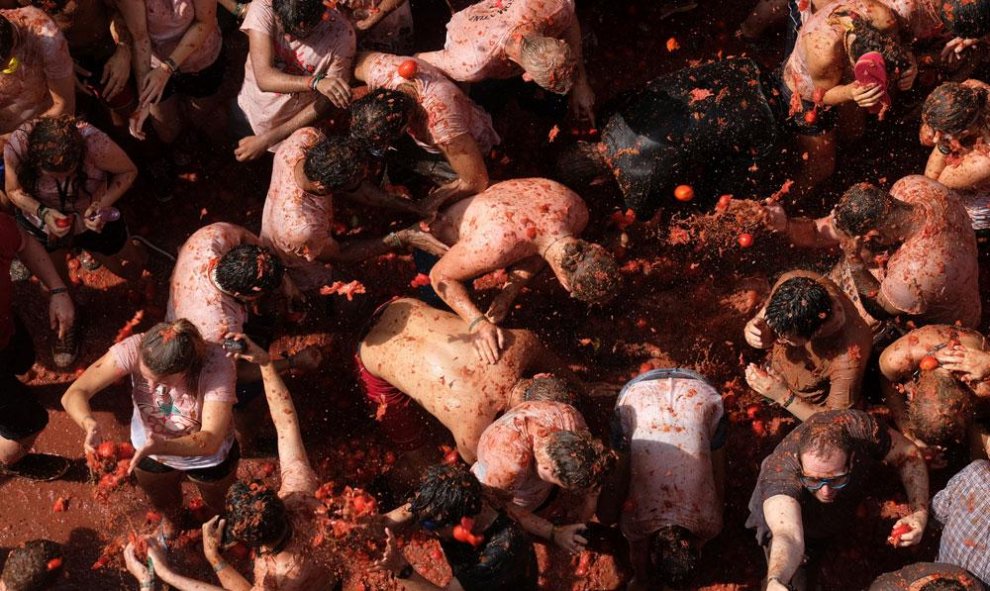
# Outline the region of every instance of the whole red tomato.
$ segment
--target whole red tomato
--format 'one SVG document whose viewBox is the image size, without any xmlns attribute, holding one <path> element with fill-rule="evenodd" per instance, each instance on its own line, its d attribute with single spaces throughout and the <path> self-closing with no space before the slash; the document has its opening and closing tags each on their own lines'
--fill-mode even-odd
<svg viewBox="0 0 990 591">
<path fill-rule="evenodd" d="M 416 76 L 418 68 L 417 61 L 410 59 L 402 62 L 398 67 L 398 74 L 405 79 L 410 80 Z"/>
</svg>

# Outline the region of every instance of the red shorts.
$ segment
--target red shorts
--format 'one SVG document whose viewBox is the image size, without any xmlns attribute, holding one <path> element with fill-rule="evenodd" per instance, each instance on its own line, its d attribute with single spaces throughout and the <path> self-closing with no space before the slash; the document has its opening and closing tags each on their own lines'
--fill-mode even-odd
<svg viewBox="0 0 990 591">
<path fill-rule="evenodd" d="M 427 444 L 425 421 L 418 415 L 421 411 L 411 398 L 385 380 L 371 374 L 364 365 L 359 355 L 355 353 L 355 362 L 357 367 L 359 380 L 363 387 L 367 398 L 376 408 L 376 419 L 381 425 L 385 433 L 399 451 L 409 451 Z"/>
</svg>

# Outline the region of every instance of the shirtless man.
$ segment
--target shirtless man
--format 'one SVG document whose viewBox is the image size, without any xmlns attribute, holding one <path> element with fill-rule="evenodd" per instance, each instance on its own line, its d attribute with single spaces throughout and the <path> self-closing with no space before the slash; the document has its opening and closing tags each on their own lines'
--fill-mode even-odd
<svg viewBox="0 0 990 591">
<path fill-rule="evenodd" d="M 24 0 L 4 0 L 0 3 L 5 8 L 34 5 L 43 10 L 52 18 L 65 37 L 75 65 L 76 87 L 80 92 L 94 97 L 109 110 L 115 125 L 123 125 L 136 104 L 136 93 L 128 82 L 130 77 L 132 40 L 130 34 L 114 2 L 107 0 L 58 0 L 47 2 Z"/>
<path fill-rule="evenodd" d="M 65 38 L 52 19 L 33 6 L 9 10 L 0 10 L 0 72 L 0 139 L 4 139 L 28 119 L 41 115 L 75 114 L 75 98 L 73 82 L 73 65 Z"/>
<path fill-rule="evenodd" d="M 551 92 L 570 95 L 571 110 L 579 120 L 587 120 L 594 126 L 594 94 L 588 81 L 582 58 L 582 33 L 575 12 L 575 0 L 483 0 L 454 14 L 447 26 L 447 36 L 443 50 L 416 54 L 416 57 L 434 65 L 457 82 L 479 82 L 486 79 L 508 79 L 522 74 L 525 80 L 534 82 Z"/>
<path fill-rule="evenodd" d="M 883 56 L 890 81 L 903 91 L 912 87 L 917 70 L 911 50 L 897 43 L 898 27 L 894 13 L 877 0 L 836 0 L 814 14 L 802 28 L 793 51 L 785 63 L 779 85 L 782 110 L 787 108 L 785 125 L 797 134 L 798 153 L 807 153 L 796 190 L 806 192 L 828 178 L 834 170 L 837 115 L 836 106 L 853 103 L 865 109 L 882 103 L 887 91 L 876 84 L 862 85 L 854 80 L 853 67 L 865 53 L 878 52 Z"/>
<path fill-rule="evenodd" d="M 809 271 L 792 271 L 780 277 L 765 305 L 746 326 L 744 335 L 749 345 L 759 349 L 771 349 L 769 366 L 766 370 L 752 363 L 746 369 L 746 381 L 758 393 L 780 405 L 802 421 L 820 411 L 849 409 L 857 405 L 860 398 L 860 389 L 872 346 L 872 334 L 868 325 L 859 315 L 852 301 L 829 279 Z"/>
<path fill-rule="evenodd" d="M 332 281 L 330 262 L 357 262 L 407 245 L 428 249 L 432 252 L 443 252 L 446 247 L 415 226 L 390 233 L 383 239 L 366 239 L 338 242 L 331 235 L 333 220 L 333 196 L 338 195 L 368 205 L 380 205 L 418 214 L 423 212 L 422 207 L 409 200 L 388 194 L 364 179 L 366 169 L 363 153 L 352 140 L 341 137 L 326 137 L 315 128 L 305 127 L 295 132 L 281 144 L 276 153 L 270 186 L 262 217 L 260 241 L 278 255 L 297 288 L 305 292 L 316 289 Z"/>
<path fill-rule="evenodd" d="M 580 413 L 570 405 L 558 402 L 531 401 L 517 405 L 484 430 L 478 445 L 477 459 L 471 470 L 482 484 L 523 529 L 572 553 L 588 544 L 582 533 L 595 511 L 599 490 L 614 461 L 612 454 L 597 440 L 592 438 Z M 552 513 L 561 514 L 568 525 L 558 526 L 543 516 Z"/>
<path fill-rule="evenodd" d="M 922 114 L 921 143 L 932 148 L 924 175 L 958 192 L 970 217 L 975 230 L 983 232 L 990 229 L 990 107 L 987 103 L 990 96 L 990 86 L 980 80 L 968 80 L 962 83 L 945 83 L 934 90 L 925 101 Z"/>
<path fill-rule="evenodd" d="M 588 223 L 588 209 L 578 195 L 561 184 L 546 179 L 528 178 L 497 183 L 478 195 L 459 201 L 440 214 L 431 226 L 431 233 L 450 248 L 430 271 L 431 282 L 438 295 L 467 323 L 479 356 L 490 363 L 496 363 L 505 344 L 505 337 L 498 325 L 507 315 L 513 302 L 521 290 L 545 265 L 549 265 L 560 282 L 574 297 L 589 303 L 605 303 L 616 295 L 619 279 L 614 259 L 603 247 L 576 238 Z M 485 314 L 472 302 L 464 282 L 501 268 L 507 268 L 509 280 Z"/>
<path fill-rule="evenodd" d="M 547 399 L 544 386 L 557 386 L 558 380 L 524 378 L 540 372 L 554 373 L 564 379 L 573 378 L 565 365 L 528 330 L 504 330 L 505 350 L 497 364 L 477 363 L 471 337 L 463 321 L 452 313 L 435 309 L 415 299 L 400 299 L 383 306 L 372 320 L 371 327 L 359 345 L 356 357 L 361 382 L 370 401 L 375 405 L 385 407 L 381 419 L 385 431 L 396 444 L 407 450 L 419 449 L 427 443 L 422 440 L 422 423 L 408 409 L 410 402 L 415 402 L 440 421 L 452 434 L 461 457 L 468 463 L 475 462 L 479 437 L 499 414 L 525 400 Z M 562 394 L 554 399 L 572 403 L 573 397 L 565 388 L 551 388 Z"/>
<path fill-rule="evenodd" d="M 408 134 L 422 150 L 416 150 L 420 154 L 410 155 L 403 154 L 399 161 L 412 160 L 413 171 L 423 167 L 433 167 L 432 179 L 444 183 L 431 193 L 431 198 L 448 203 L 481 192 L 489 186 L 489 178 L 484 158 L 501 139 L 492 126 L 491 116 L 464 94 L 461 89 L 439 70 L 425 61 L 382 53 L 364 53 L 358 54 L 354 75 L 356 79 L 367 83 L 370 89 L 384 88 L 405 93 L 416 102 L 407 128 Z M 375 136 L 381 118 L 376 112 L 360 117 L 352 110 L 351 135 L 362 141 Z M 408 60 L 414 60 L 417 66 L 415 77 L 408 81 L 398 73 L 399 66 Z M 400 143 L 397 147 L 402 152 L 404 146 Z"/>
<path fill-rule="evenodd" d="M 990 451 L 990 430 L 980 421 L 990 415 L 990 362 L 990 345 L 985 337 L 974 330 L 945 325 L 929 325 L 911 331 L 887 347 L 880 356 L 880 369 L 883 375 L 882 387 L 886 403 L 899 430 L 921 449 L 943 447 L 968 441 L 972 459 L 985 458 Z M 933 356 L 937 363 L 934 369 L 928 367 Z"/>
<path fill-rule="evenodd" d="M 845 256 L 831 274 L 857 307 L 862 317 L 873 327 L 875 335 L 881 333 L 883 321 L 896 315 L 919 324 L 956 324 L 969 328 L 977 327 L 981 318 L 976 240 L 965 210 L 953 191 L 925 177 L 913 175 L 902 178 L 887 192 L 867 183 L 857 184 L 848 189 L 830 215 L 814 220 L 787 217 L 780 208 L 771 206 L 769 210 L 779 231 L 785 232 L 793 244 L 804 247 L 828 248 L 841 245 Z"/>
</svg>

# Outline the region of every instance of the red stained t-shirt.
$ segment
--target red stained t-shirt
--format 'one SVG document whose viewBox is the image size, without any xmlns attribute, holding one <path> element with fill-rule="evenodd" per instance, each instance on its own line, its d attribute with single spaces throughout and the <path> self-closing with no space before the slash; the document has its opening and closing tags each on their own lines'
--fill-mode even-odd
<svg viewBox="0 0 990 591">
<path fill-rule="evenodd" d="M 5 213 L 0 213 L 0 349 L 5 348 L 13 334 L 14 328 L 12 304 L 13 292 L 13 283 L 9 272 L 12 261 L 23 246 L 22 235 L 13 217 Z"/>
</svg>

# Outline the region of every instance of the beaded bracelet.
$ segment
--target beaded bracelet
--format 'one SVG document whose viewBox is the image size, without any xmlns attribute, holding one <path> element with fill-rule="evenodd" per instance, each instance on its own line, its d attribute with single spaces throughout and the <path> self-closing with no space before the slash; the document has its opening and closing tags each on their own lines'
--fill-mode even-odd
<svg viewBox="0 0 990 591">
<path fill-rule="evenodd" d="M 310 89 L 316 92 L 319 82 L 326 77 L 324 73 L 318 73 L 311 78 L 310 85 Z"/>
<path fill-rule="evenodd" d="M 220 560 L 217 564 L 213 566 L 214 572 L 218 574 L 229 566 L 227 562 L 223 560 Z"/>
</svg>

